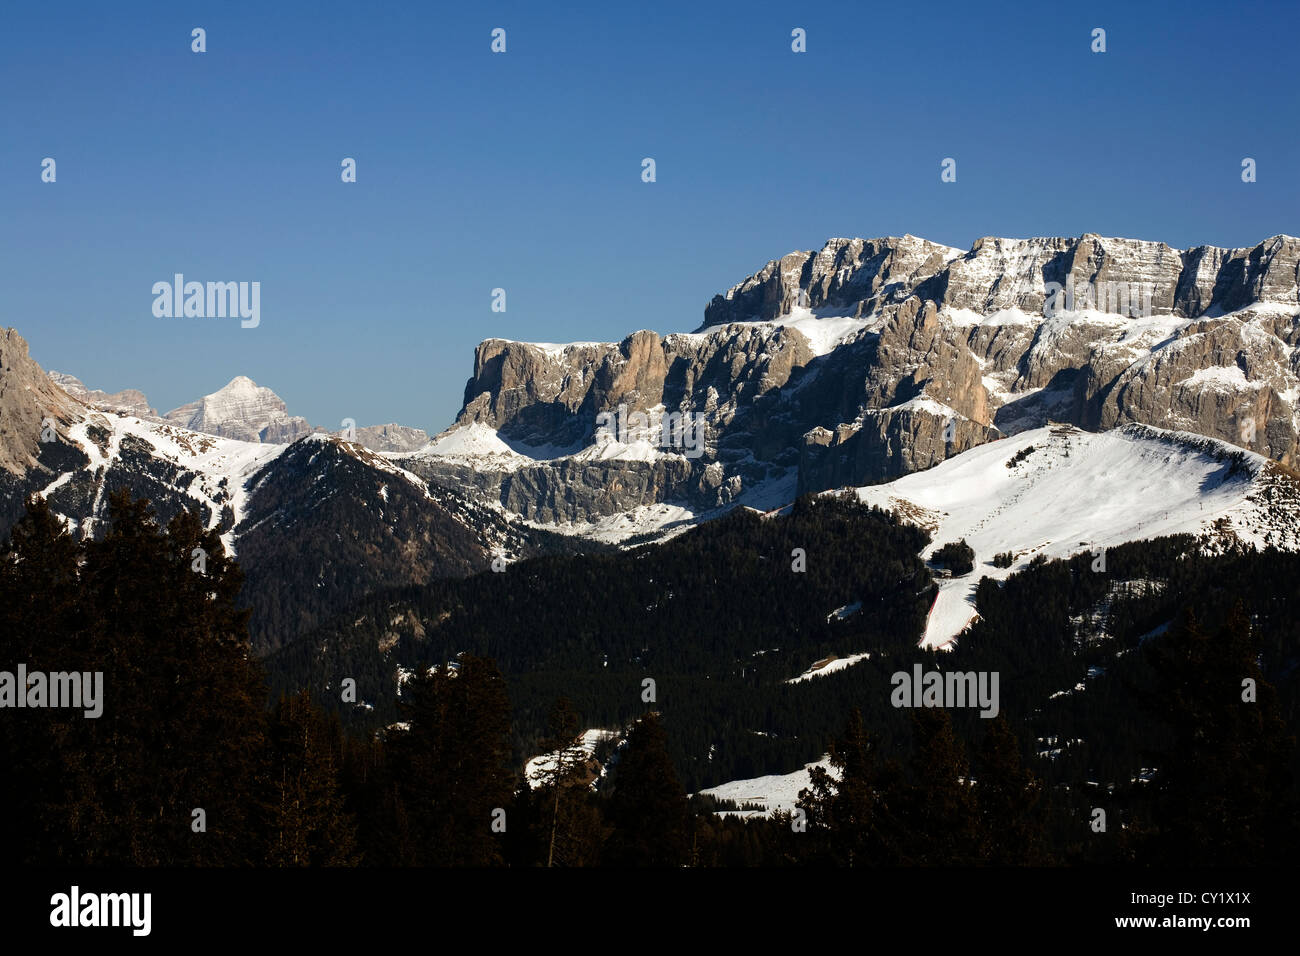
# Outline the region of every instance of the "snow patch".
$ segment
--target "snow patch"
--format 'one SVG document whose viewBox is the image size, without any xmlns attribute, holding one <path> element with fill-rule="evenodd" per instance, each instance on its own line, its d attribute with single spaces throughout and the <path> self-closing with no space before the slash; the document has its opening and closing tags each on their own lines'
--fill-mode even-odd
<svg viewBox="0 0 1300 956">
<path fill-rule="evenodd" d="M 1205 534 L 1217 518 L 1227 518 L 1243 541 L 1255 541 L 1259 536 L 1247 529 L 1245 519 L 1258 507 L 1248 499 L 1265 459 L 1217 440 L 1134 425 L 1103 433 L 1090 433 L 1057 424 L 1028 431 L 971 449 L 926 471 L 914 473 L 885 484 L 856 489 L 860 501 L 899 512 L 906 519 L 930 529 L 933 540 L 921 557 L 962 538 L 976 552 L 976 570 L 959 578 L 941 579 L 921 645 L 945 648 L 975 618 L 974 591 L 982 575 L 1001 581 L 1039 554 L 1055 559 L 1137 540 L 1182 533 Z M 991 565 L 994 555 L 1007 552 L 1016 556 L 1009 569 Z M 1032 445 L 1034 450 L 1013 470 L 1006 462 Z"/>
<path fill-rule="evenodd" d="M 566 767 L 576 765 L 592 758 L 597 747 L 601 742 L 620 737 L 619 731 L 597 728 L 585 730 L 563 754 L 558 751 L 533 757 L 525 765 L 525 777 L 531 789 L 536 789 L 546 783 L 549 776 L 555 772 L 561 758 Z"/>
<path fill-rule="evenodd" d="M 718 811 L 723 815 L 770 817 L 777 811 L 791 811 L 796 807 L 800 791 L 811 787 L 811 771 L 815 766 L 827 769 L 833 777 L 837 774 L 830 766 L 829 757 L 825 756 L 820 760 L 806 765 L 800 770 L 787 774 L 766 776 L 744 780 L 733 781 L 699 791 L 717 799 L 733 801 L 738 804 L 758 804 L 762 806 L 761 810 Z"/>
<path fill-rule="evenodd" d="M 807 670 L 796 677 L 783 681 L 787 684 L 797 684 L 844 670 L 857 663 L 870 658 L 870 652 L 865 652 L 841 658 L 835 657 L 816 662 Z"/>
</svg>

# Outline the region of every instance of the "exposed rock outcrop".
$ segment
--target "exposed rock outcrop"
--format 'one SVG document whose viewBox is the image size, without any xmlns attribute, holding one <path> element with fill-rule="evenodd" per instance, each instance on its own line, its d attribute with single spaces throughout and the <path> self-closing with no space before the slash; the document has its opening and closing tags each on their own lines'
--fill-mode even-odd
<svg viewBox="0 0 1300 956">
<path fill-rule="evenodd" d="M 158 412 L 150 406 L 144 393 L 136 389 L 125 389 L 115 393 L 109 393 L 96 389 L 88 389 L 77 377 L 56 371 L 51 371 L 47 374 L 59 387 L 82 403 L 96 407 L 121 412 L 145 419 L 158 419 Z"/>
<path fill-rule="evenodd" d="M 967 253 L 914 237 L 830 240 L 820 251 L 785 255 L 709 302 L 702 327 L 689 334 L 634 333 L 620 343 L 543 346 L 493 339 L 480 344 L 456 428 L 490 428 L 513 452 L 491 460 L 440 454 L 417 454 L 408 466 L 434 480 L 472 484 L 505 507 L 538 520 L 587 520 L 657 501 L 676 500 L 700 511 L 741 500 L 764 485 L 800 492 L 880 481 L 929 466 L 978 443 L 1057 419 L 1100 430 L 1132 422 L 1192 431 L 1240 444 L 1289 465 L 1296 464 L 1300 389 L 1300 239 L 1279 235 L 1246 250 L 1200 247 L 1182 252 L 1163 243 L 1085 235 L 1079 238 L 979 239 Z M 706 451 L 693 458 L 666 440 L 646 454 L 609 454 L 597 435 L 601 417 L 618 411 L 703 416 L 707 424 Z"/>
<path fill-rule="evenodd" d="M 20 475 L 38 466 L 42 442 L 49 444 L 56 435 L 65 433 L 66 429 L 82 412 L 82 406 L 54 384 L 35 361 L 30 358 L 26 341 L 13 329 L 0 330 L 0 468 L 13 475 Z"/>
</svg>

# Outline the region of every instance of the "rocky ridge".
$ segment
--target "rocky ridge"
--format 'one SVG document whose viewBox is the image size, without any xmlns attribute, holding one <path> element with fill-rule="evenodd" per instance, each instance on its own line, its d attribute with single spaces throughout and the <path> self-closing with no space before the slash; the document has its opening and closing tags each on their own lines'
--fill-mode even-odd
<svg viewBox="0 0 1300 956">
<path fill-rule="evenodd" d="M 158 412 L 149 404 L 145 394 L 136 389 L 127 389 L 114 393 L 109 393 L 96 389 L 89 389 L 75 376 L 51 370 L 48 375 L 59 387 L 82 403 L 128 414 L 147 419 L 155 419 L 159 417 Z"/>
<path fill-rule="evenodd" d="M 1295 467 L 1300 389 L 1300 239 L 1279 235 L 1250 248 L 1175 249 L 1163 243 L 1085 235 L 1079 238 L 980 239 L 966 252 L 917 238 L 832 239 L 817 252 L 796 252 L 774 261 L 708 303 L 703 324 L 692 333 L 635 332 L 620 342 L 540 345 L 492 339 L 480 343 L 457 423 L 425 449 L 404 458 L 405 466 L 432 481 L 471 487 L 511 511 L 540 522 L 587 521 L 658 502 L 677 501 L 699 513 L 740 502 L 762 507 L 782 495 L 879 482 L 926 468 L 983 442 L 1057 420 L 1100 431 L 1133 422 L 1220 438 Z M 704 415 L 708 437 L 705 454 L 690 459 L 670 443 L 612 444 L 599 437 L 600 415 L 618 411 Z M 473 433 L 484 448 L 467 448 L 456 436 Z"/>
<path fill-rule="evenodd" d="M 0 330 L 0 543 L 6 540 L 29 495 L 40 495 L 75 536 L 96 537 L 104 532 L 111 491 L 124 490 L 147 500 L 162 525 L 183 509 L 197 511 L 205 527 L 219 531 L 225 548 L 236 552 L 246 576 L 240 601 L 254 610 L 250 626 L 255 651 L 264 653 L 288 643 L 349 602 L 381 588 L 418 584 L 430 579 L 486 571 L 493 561 L 573 549 L 570 540 L 533 529 L 452 489 L 434 487 L 357 442 L 315 432 L 289 444 L 215 436 L 110 408 L 101 396 L 85 390 L 91 404 L 69 395 L 30 357 L 26 341 L 14 330 Z"/>
<path fill-rule="evenodd" d="M 304 417 L 288 415 L 286 403 L 270 389 L 260 386 L 245 376 L 238 376 L 218 391 L 161 415 L 150 406 L 145 395 L 135 388 L 112 393 L 89 389 L 73 375 L 51 371 L 48 377 L 77 401 L 94 408 L 131 415 L 147 421 L 172 424 L 190 431 L 244 441 L 287 444 L 309 434 L 331 434 L 380 452 L 411 452 L 427 444 L 430 436 L 422 430 L 392 423 L 355 427 L 350 433 L 344 429 L 331 432 L 309 423 Z"/>
</svg>

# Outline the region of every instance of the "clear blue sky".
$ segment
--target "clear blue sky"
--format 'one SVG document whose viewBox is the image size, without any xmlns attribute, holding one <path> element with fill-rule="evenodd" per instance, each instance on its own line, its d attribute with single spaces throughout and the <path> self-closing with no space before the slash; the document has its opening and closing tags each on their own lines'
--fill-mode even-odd
<svg viewBox="0 0 1300 956">
<path fill-rule="evenodd" d="M 682 331 L 697 327 L 708 299 L 780 255 L 840 236 L 917 235 L 964 248 L 981 235 L 1120 235 L 1190 245 L 1248 246 L 1276 233 L 1300 234 L 1300 88 L 1296 81 L 1297 4 L 1138 4 L 590 3 L 584 12 L 545 12 L 546 4 L 173 2 L 6 4 L 0 16 L 0 324 L 18 328 L 40 363 L 108 390 L 138 386 L 163 412 L 247 374 L 317 424 L 401 422 L 437 432 L 453 419 L 480 339 L 617 340 L 633 330 Z M 192 279 L 261 281 L 261 326 L 242 330 L 237 320 L 154 318 L 151 286 L 178 271 Z M 358 160 L 358 183 L 339 181 L 343 156 Z M 958 182 L 940 183 L 942 158 L 957 158 Z M 507 53 L 489 52 L 492 28 L 507 29 Z M 1258 183 L 1241 183 L 1240 161 L 1257 159 Z M 194 26 L 207 29 L 207 53 L 189 51 Z M 41 183 L 41 159 L 57 159 L 57 183 Z M 1107 30 L 1107 53 L 1089 51 L 1093 27 Z M 507 289 L 508 312 L 490 311 L 492 288 Z M 791 53 L 792 28 L 806 29 L 808 53 Z M 641 159 L 655 157 L 658 182 L 641 182 Z"/>
</svg>

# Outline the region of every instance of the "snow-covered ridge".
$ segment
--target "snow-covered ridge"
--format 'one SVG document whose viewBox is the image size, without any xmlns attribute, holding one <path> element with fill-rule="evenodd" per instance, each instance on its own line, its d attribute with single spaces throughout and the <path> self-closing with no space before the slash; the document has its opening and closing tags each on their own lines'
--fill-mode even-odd
<svg viewBox="0 0 1300 956">
<path fill-rule="evenodd" d="M 686 458 L 686 449 L 662 444 L 657 427 L 653 423 L 649 428 L 630 430 L 626 436 L 629 440 L 620 442 L 614 433 L 600 435 L 592 444 L 552 445 L 529 445 L 515 440 L 507 441 L 499 431 L 481 422 L 473 422 L 453 426 L 413 453 L 394 457 L 445 458 L 480 462 L 493 470 L 510 471 L 534 465 L 565 462 L 652 462 L 667 457 Z M 661 405 L 647 412 L 655 423 L 665 410 Z"/>
<path fill-rule="evenodd" d="M 561 446 L 552 445 L 532 446 L 516 441 L 508 441 L 495 429 L 478 421 L 466 424 L 453 426 L 436 436 L 427 444 L 413 453 L 413 457 L 441 457 L 485 460 L 494 468 L 509 470 L 528 465 L 577 455 L 583 451 L 583 445 Z"/>
<path fill-rule="evenodd" d="M 856 489 L 860 501 L 897 511 L 901 517 L 930 530 L 934 539 L 923 558 L 945 544 L 964 538 L 976 554 L 976 569 L 963 577 L 941 580 L 922 644 L 944 647 L 974 619 L 973 589 L 982 575 L 1002 580 L 1035 557 L 1063 558 L 1083 552 L 1098 553 L 1125 542 L 1176 534 L 1232 534 L 1244 543 L 1300 548 L 1294 514 L 1284 521 L 1273 511 L 1264 517 L 1257 486 L 1271 464 L 1262 456 L 1214 439 L 1137 424 L 1093 434 L 1066 425 L 1039 428 L 971 449 L 932 468 L 885 484 Z M 1010 552 L 1015 558 L 1008 569 L 992 566 L 993 556 Z M 1295 510 L 1295 504 L 1273 503 L 1267 507 Z"/>
<path fill-rule="evenodd" d="M 819 357 L 829 354 L 840 346 L 857 338 L 862 332 L 879 327 L 879 319 L 875 314 L 862 317 L 838 314 L 839 310 L 834 308 L 813 309 L 795 304 L 788 312 L 772 320 L 756 320 L 732 323 L 728 326 L 747 326 L 766 329 L 785 328 L 796 330 L 807 339 L 813 355 Z M 699 341 L 716 332 L 716 328 L 704 332 L 676 333 L 669 337 L 689 341 Z"/>
<path fill-rule="evenodd" d="M 836 309 L 812 309 L 794 304 L 786 314 L 771 320 L 753 320 L 730 323 L 730 325 L 763 329 L 789 328 L 800 332 L 807 340 L 814 356 L 825 356 L 844 343 L 854 340 L 862 332 L 879 325 L 879 318 L 875 316 L 860 317 L 838 314 Z M 485 343 L 499 343 L 535 349 L 549 361 L 561 361 L 569 351 L 609 352 L 618 348 L 619 342 L 576 342 L 563 344 L 528 342 L 491 337 Z M 717 327 L 705 331 L 668 333 L 663 337 L 667 343 L 698 343 L 719 332 Z"/>
<path fill-rule="evenodd" d="M 92 474 L 121 458 L 124 440 L 135 439 L 148 445 L 154 457 L 178 466 L 186 480 L 183 486 L 173 486 L 173 491 L 209 508 L 211 528 L 219 525 L 224 507 L 229 507 L 234 515 L 233 527 L 222 536 L 223 546 L 232 554 L 235 549 L 234 529 L 243 519 L 252 490 L 248 486 L 249 479 L 282 453 L 287 446 L 221 438 L 113 412 L 90 412 L 85 418 L 69 427 L 68 438 L 87 455 L 88 462 L 81 471 Z M 46 499 L 73 478 L 76 472 L 65 472 L 40 492 Z M 93 511 L 98 515 L 100 503 L 97 499 Z M 89 533 L 92 529 L 88 526 L 79 530 Z"/>
</svg>

